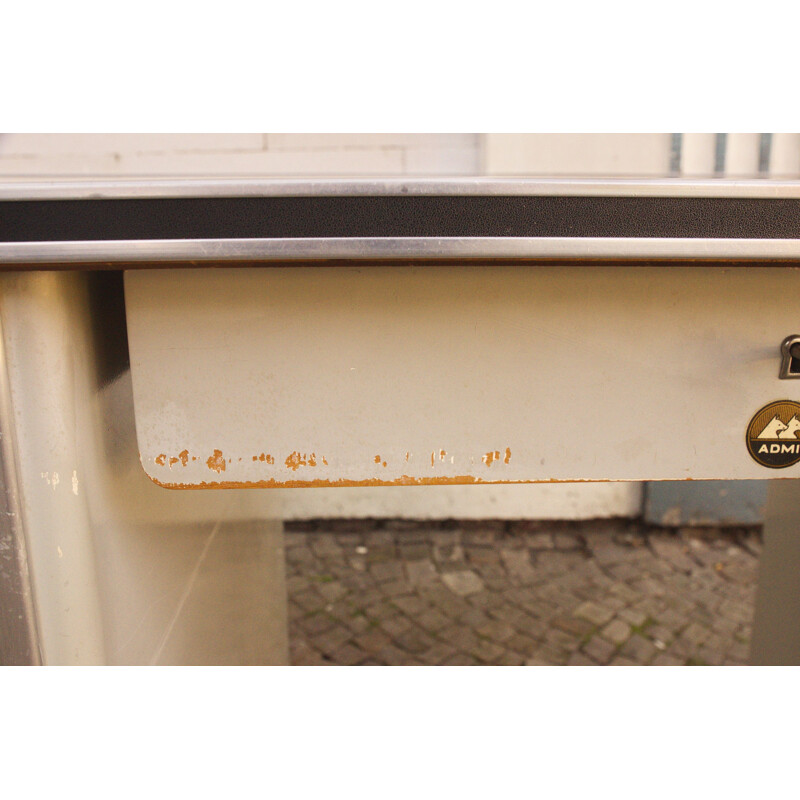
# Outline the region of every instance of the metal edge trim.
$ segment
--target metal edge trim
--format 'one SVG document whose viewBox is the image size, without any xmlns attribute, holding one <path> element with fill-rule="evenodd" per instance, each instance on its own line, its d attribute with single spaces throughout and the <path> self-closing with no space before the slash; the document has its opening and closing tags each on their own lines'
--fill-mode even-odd
<svg viewBox="0 0 800 800">
<path fill-rule="evenodd" d="M 13 662 L 18 664 L 39 665 L 43 664 L 43 657 L 30 568 L 21 500 L 14 416 L 10 382 L 6 353 L 3 315 L 0 307 L 0 489 L 0 524 L 15 551 L 13 555 L 12 568 L 16 567 L 18 571 L 17 577 L 21 591 L 17 597 L 8 597 L 0 586 L 0 601 L 9 609 L 16 610 L 20 617 L 20 622 L 25 631 L 26 652 L 16 652 Z M 4 642 L 6 647 L 14 647 L 20 643 Z"/>
<path fill-rule="evenodd" d="M 479 195 L 622 196 L 756 198 L 800 198 L 800 181 L 741 180 L 623 179 L 548 179 L 471 177 L 458 179 L 322 179 L 294 180 L 236 179 L 202 180 L 195 179 L 169 180 L 162 179 L 75 181 L 0 181 L 0 200 L 92 199 L 281 196 L 314 196 Z"/>
<path fill-rule="evenodd" d="M 474 238 L 326 238 L 280 239 L 136 240 L 109 241 L 0 243 L 0 261 L 2 265 L 112 262 L 259 261 L 425 259 L 452 258 L 477 259 L 507 258 L 522 259 L 575 259 L 594 258 L 627 260 L 638 259 L 696 260 L 734 259 L 739 260 L 800 259 L 800 239 L 597 238 L 503 237 L 478 237 Z"/>
</svg>

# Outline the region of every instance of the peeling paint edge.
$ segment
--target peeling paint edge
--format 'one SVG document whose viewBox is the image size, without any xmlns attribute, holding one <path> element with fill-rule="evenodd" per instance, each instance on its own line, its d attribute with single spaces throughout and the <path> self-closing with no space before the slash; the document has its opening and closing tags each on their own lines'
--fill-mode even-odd
<svg viewBox="0 0 800 800">
<path fill-rule="evenodd" d="M 630 479 L 551 479 L 529 480 L 486 480 L 472 476 L 417 478 L 405 475 L 400 478 L 391 480 L 370 479 L 358 480 L 346 479 L 330 480 L 326 479 L 277 481 L 273 479 L 257 481 L 220 481 L 202 482 L 195 484 L 184 484 L 164 482 L 144 471 L 151 481 L 160 487 L 173 490 L 270 488 L 280 489 L 291 488 L 331 488 L 408 486 L 431 485 L 478 485 L 584 483 L 630 482 Z"/>
</svg>

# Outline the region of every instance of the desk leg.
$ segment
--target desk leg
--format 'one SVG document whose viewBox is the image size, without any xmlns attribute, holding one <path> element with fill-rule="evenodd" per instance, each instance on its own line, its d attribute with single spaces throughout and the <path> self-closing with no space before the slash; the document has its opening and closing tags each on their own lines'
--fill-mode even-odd
<svg viewBox="0 0 800 800">
<path fill-rule="evenodd" d="M 49 665 L 232 664 L 288 664 L 288 624 L 282 529 L 278 495 L 267 490 L 171 491 L 158 487 L 147 478 L 140 464 L 135 427 L 131 372 L 124 368 L 111 378 L 105 372 L 104 345 L 118 341 L 117 363 L 127 361 L 123 314 L 99 322 L 110 291 L 94 274 L 65 272 L 0 273 L 0 516 L 0 658 L 0 663 L 44 663 Z"/>
<path fill-rule="evenodd" d="M 753 665 L 800 665 L 800 480 L 770 480 L 768 488 L 764 530 L 764 548 L 761 556 L 750 660 Z"/>
</svg>

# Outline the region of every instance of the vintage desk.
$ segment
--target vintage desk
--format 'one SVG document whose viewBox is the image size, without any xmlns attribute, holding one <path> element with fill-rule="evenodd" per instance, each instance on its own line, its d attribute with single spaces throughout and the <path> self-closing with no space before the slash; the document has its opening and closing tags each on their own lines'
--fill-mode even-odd
<svg viewBox="0 0 800 800">
<path fill-rule="evenodd" d="M 800 478 L 800 321 L 794 301 L 800 294 L 800 185 L 765 181 L 469 181 L 135 182 L 0 185 L 0 391 L 4 562 L 1 652 L 6 661 L 58 663 L 279 663 L 285 659 L 285 607 L 278 514 L 263 488 L 560 481 Z M 759 664 L 800 661 L 800 538 L 795 533 L 800 503 L 793 481 L 773 481 L 753 650 Z"/>
</svg>

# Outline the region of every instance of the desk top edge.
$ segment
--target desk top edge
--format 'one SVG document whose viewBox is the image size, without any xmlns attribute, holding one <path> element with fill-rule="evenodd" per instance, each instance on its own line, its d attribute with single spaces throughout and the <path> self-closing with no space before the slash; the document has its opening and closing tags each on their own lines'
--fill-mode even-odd
<svg viewBox="0 0 800 800">
<path fill-rule="evenodd" d="M 493 178 L 481 177 L 437 179 L 410 178 L 354 179 L 195 179 L 11 180 L 0 177 L 0 201 L 35 200 L 221 197 L 396 196 L 561 196 L 702 197 L 800 199 L 800 181 L 779 181 L 764 179 L 733 180 L 727 179 L 688 180 L 684 179 L 641 179 Z"/>
</svg>

